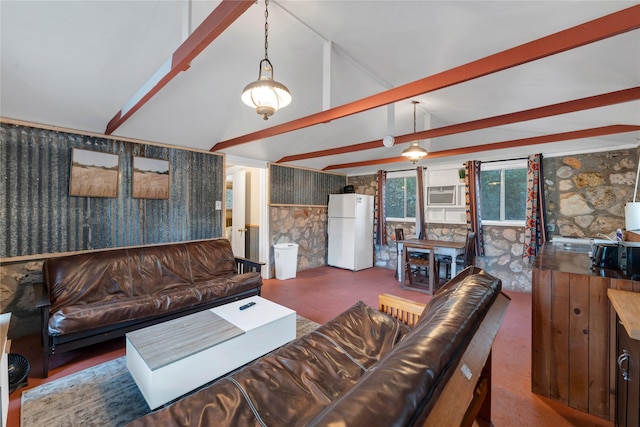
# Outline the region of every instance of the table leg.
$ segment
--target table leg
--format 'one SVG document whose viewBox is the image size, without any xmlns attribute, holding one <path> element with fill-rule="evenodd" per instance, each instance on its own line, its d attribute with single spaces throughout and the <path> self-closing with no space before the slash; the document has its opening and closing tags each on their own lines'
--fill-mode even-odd
<svg viewBox="0 0 640 427">
<path fill-rule="evenodd" d="M 429 271 L 428 273 L 429 277 L 429 294 L 432 295 L 434 294 L 435 284 L 435 275 L 437 270 L 435 267 L 435 261 L 434 250 L 430 250 L 429 253 L 429 267 L 428 265 Z"/>
<path fill-rule="evenodd" d="M 451 278 L 455 277 L 456 276 L 458 272 L 456 259 L 458 254 L 458 251 L 454 249 L 451 249 L 450 253 L 448 254 L 451 258 L 452 259 L 451 266 Z"/>
<path fill-rule="evenodd" d="M 405 288 L 404 287 L 405 281 L 405 276 L 407 265 L 406 263 L 407 259 L 407 251 L 403 246 L 401 254 L 401 259 L 398 259 L 398 262 L 397 262 L 399 270 L 398 273 L 398 277 L 401 285 L 401 289 Z"/>
<path fill-rule="evenodd" d="M 403 284 L 401 274 L 404 269 L 404 260 L 403 256 L 404 252 L 403 244 L 401 243 L 396 243 L 397 245 L 397 253 L 396 278 L 397 276 L 399 282 Z"/>
</svg>

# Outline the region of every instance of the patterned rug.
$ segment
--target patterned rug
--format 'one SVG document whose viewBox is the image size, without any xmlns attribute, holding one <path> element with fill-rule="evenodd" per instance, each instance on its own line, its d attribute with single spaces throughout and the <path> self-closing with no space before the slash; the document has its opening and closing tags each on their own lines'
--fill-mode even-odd
<svg viewBox="0 0 640 427">
<path fill-rule="evenodd" d="M 137 418 L 151 412 L 126 367 L 125 356 L 25 391 L 22 395 L 21 406 L 21 427 L 99 426 L 104 427 L 109 426 L 120 427 Z M 318 324 L 297 315 L 296 336 L 300 337 L 317 328 Z"/>
</svg>

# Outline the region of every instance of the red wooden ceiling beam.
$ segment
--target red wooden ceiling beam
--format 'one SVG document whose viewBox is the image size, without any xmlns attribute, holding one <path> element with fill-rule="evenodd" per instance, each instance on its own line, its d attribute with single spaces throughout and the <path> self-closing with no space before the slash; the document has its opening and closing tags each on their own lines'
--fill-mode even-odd
<svg viewBox="0 0 640 427">
<path fill-rule="evenodd" d="M 415 140 L 434 138 L 493 127 L 579 111 L 632 101 L 640 98 L 640 87 L 632 88 L 546 106 L 472 121 L 398 136 L 395 137 L 395 143 L 411 142 Z M 288 162 L 347 153 L 382 147 L 382 139 L 361 143 L 283 157 L 278 163 Z"/>
<path fill-rule="evenodd" d="M 636 125 L 611 125 L 602 127 L 580 130 L 521 139 L 499 142 L 432 152 L 430 152 L 422 159 L 432 159 L 495 150 L 513 148 L 548 143 L 587 138 L 613 134 L 631 132 L 640 130 L 640 126 Z M 404 156 L 390 158 L 339 164 L 326 166 L 323 170 L 332 170 L 386 164 L 402 162 L 408 161 Z"/>
<path fill-rule="evenodd" d="M 251 6 L 256 2 L 253 0 L 223 0 L 178 48 L 171 57 L 134 96 L 123 109 L 118 112 L 109 122 L 105 131 L 107 135 L 112 134 L 115 130 L 165 86 L 181 71 L 185 71 L 190 67 L 190 63 L 210 44 Z"/>
<path fill-rule="evenodd" d="M 631 7 L 509 49 L 422 79 L 340 106 L 242 136 L 217 143 L 210 151 L 216 151 L 334 120 L 423 94 L 458 84 L 572 49 L 640 28 L 640 4 Z"/>
</svg>

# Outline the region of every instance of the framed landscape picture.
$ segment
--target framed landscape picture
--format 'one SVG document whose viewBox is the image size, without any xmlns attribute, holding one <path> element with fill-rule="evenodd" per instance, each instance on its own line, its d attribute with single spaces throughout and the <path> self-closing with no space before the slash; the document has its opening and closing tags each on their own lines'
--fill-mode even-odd
<svg viewBox="0 0 640 427">
<path fill-rule="evenodd" d="M 169 199 L 170 189 L 170 184 L 169 161 L 163 160 L 140 157 L 134 157 L 133 162 L 133 183 L 132 194 L 133 198 L 156 199 Z"/>
<path fill-rule="evenodd" d="M 118 190 L 119 168 L 119 155 L 73 148 L 72 151 L 72 157 L 69 192 L 70 196 L 99 197 L 113 198 L 117 197 Z"/>
</svg>

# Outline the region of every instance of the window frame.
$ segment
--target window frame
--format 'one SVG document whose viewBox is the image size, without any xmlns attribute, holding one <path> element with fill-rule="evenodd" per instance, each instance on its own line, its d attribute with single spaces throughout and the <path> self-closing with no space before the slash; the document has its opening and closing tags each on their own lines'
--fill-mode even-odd
<svg viewBox="0 0 640 427">
<path fill-rule="evenodd" d="M 505 187 L 504 182 L 506 170 L 521 169 L 528 169 L 528 163 L 527 159 L 518 159 L 520 160 L 501 161 L 481 163 L 481 174 L 483 171 L 500 170 L 501 172 L 501 179 L 500 183 L 501 187 L 500 196 L 500 217 L 504 219 L 505 211 Z M 521 220 L 488 220 L 482 219 L 482 225 L 497 226 L 517 226 L 524 227 L 526 222 L 526 217 Z M 525 216 L 526 214 L 526 204 L 525 206 Z"/>
<path fill-rule="evenodd" d="M 394 179 L 412 177 L 416 179 L 416 185 L 417 183 L 417 174 L 415 170 L 407 170 L 409 171 L 387 172 L 386 180 Z M 410 222 L 416 220 L 415 214 L 413 217 L 395 217 L 385 216 L 386 221 L 405 222 Z M 405 212 L 406 210 L 406 179 L 405 182 L 404 190 Z M 417 192 L 417 185 L 416 188 L 416 209 L 419 198 Z M 388 192 L 386 196 L 388 198 Z M 386 187 L 385 190 L 386 193 Z"/>
</svg>

